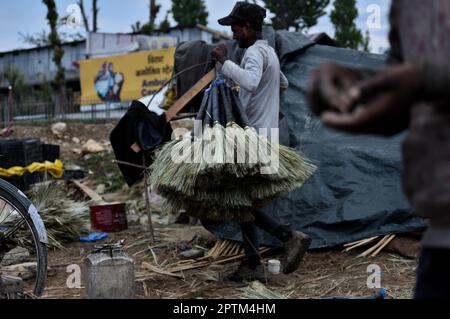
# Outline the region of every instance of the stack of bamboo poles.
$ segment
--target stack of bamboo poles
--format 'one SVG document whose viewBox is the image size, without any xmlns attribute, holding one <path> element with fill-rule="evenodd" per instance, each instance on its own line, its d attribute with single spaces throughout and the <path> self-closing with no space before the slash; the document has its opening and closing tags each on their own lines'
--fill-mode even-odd
<svg viewBox="0 0 450 319">
<path fill-rule="evenodd" d="M 374 257 L 378 255 L 397 235 L 386 235 L 379 240 L 380 236 L 373 237 L 361 240 L 344 245 L 345 249 L 342 251 L 346 252 L 350 251 L 356 248 L 361 247 L 367 246 L 376 242 L 374 245 L 372 245 L 356 257 L 365 257 L 369 256 Z"/>
<path fill-rule="evenodd" d="M 178 272 L 192 269 L 201 268 L 211 265 L 223 264 L 229 262 L 240 260 L 244 258 L 245 254 L 244 249 L 240 243 L 232 241 L 226 240 L 219 240 L 211 250 L 203 257 L 193 260 L 185 260 L 177 262 L 177 264 L 169 268 L 169 272 Z M 270 248 L 261 247 L 259 251 L 261 255 L 271 249 Z"/>
<path fill-rule="evenodd" d="M 240 260 L 245 257 L 244 249 L 240 242 L 225 240 L 220 240 L 216 242 L 215 246 L 211 248 L 205 256 L 197 259 L 182 260 L 168 266 L 163 269 L 146 262 L 142 263 L 142 267 L 153 272 L 178 278 L 182 278 L 182 275 L 177 274 L 184 271 L 207 267 L 213 265 L 218 265 Z M 261 247 L 259 250 L 260 254 L 265 253 L 271 249 L 267 247 Z"/>
</svg>

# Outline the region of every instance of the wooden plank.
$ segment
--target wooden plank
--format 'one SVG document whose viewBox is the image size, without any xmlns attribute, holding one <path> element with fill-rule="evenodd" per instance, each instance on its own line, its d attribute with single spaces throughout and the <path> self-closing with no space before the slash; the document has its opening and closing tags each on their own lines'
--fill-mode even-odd
<svg viewBox="0 0 450 319">
<path fill-rule="evenodd" d="M 216 73 L 215 69 L 212 69 L 189 90 L 179 99 L 175 102 L 169 110 L 165 113 L 167 122 L 169 122 L 179 112 L 197 95 L 210 83 L 215 79 Z"/>
<path fill-rule="evenodd" d="M 87 186 L 75 180 L 72 180 L 73 183 L 89 197 L 94 201 L 97 202 L 103 202 L 104 200 L 100 195 L 93 190 Z"/>
</svg>

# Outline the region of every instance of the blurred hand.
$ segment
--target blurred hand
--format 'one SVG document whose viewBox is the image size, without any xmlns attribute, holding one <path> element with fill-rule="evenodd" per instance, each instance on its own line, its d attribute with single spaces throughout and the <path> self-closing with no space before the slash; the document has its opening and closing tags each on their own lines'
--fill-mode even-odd
<svg viewBox="0 0 450 319">
<path fill-rule="evenodd" d="M 409 111 L 412 104 L 420 99 L 422 95 L 424 86 L 423 79 L 423 72 L 420 67 L 409 65 L 401 65 L 403 66 L 393 67 L 370 78 L 365 80 L 358 81 L 346 89 L 340 92 L 336 88 L 336 86 L 332 86 L 337 92 L 336 102 L 330 104 L 326 109 L 322 108 L 318 114 L 326 126 L 337 129 L 350 132 L 382 133 L 390 135 L 398 132 L 406 127 L 409 116 Z M 321 75 L 325 78 L 330 77 L 330 75 Z M 335 70 L 333 75 L 336 76 Z"/>
<path fill-rule="evenodd" d="M 395 126 L 395 122 L 402 114 L 394 114 L 392 106 L 397 104 L 395 94 L 391 92 L 383 94 L 376 98 L 371 103 L 364 105 L 359 105 L 350 112 L 346 113 L 342 113 L 331 111 L 326 111 L 321 114 L 321 119 L 325 126 L 339 130 L 349 132 L 376 133 L 381 133 L 385 130 L 389 135 L 398 132 L 392 127 Z M 387 113 L 390 113 L 390 117 L 386 118 Z"/>
<path fill-rule="evenodd" d="M 226 61 L 228 56 L 228 52 L 227 48 L 225 44 L 222 43 L 220 44 L 215 45 L 211 53 L 212 58 L 216 60 L 222 64 Z"/>
<path fill-rule="evenodd" d="M 397 101 L 405 103 L 409 106 L 420 98 L 424 91 L 424 78 L 423 69 L 418 66 L 407 64 L 399 66 L 392 67 L 383 72 L 382 72 L 371 78 L 361 81 L 351 88 L 348 93 L 349 103 L 352 104 L 356 104 L 370 100 L 376 96 L 388 92 L 393 92 Z"/>
<path fill-rule="evenodd" d="M 312 72 L 307 93 L 311 108 L 314 114 L 319 116 L 323 111 L 331 110 L 344 113 L 349 111 L 351 107 L 351 101 L 348 95 L 348 90 L 359 81 L 363 78 L 357 71 L 335 64 L 329 63 L 325 63 Z"/>
</svg>

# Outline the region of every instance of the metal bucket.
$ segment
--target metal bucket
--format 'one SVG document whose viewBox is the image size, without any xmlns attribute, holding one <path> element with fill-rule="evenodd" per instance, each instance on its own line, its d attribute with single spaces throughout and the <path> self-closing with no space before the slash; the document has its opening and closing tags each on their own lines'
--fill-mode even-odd
<svg viewBox="0 0 450 319">
<path fill-rule="evenodd" d="M 126 207 L 125 203 L 111 203 L 109 204 L 94 205 L 90 207 L 91 229 L 104 232 L 117 232 L 128 229 L 126 214 Z"/>
</svg>

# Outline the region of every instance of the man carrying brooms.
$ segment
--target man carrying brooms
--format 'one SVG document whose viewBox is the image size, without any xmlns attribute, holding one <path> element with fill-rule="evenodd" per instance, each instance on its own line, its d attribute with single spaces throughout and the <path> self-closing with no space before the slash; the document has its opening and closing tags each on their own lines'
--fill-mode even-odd
<svg viewBox="0 0 450 319">
<path fill-rule="evenodd" d="M 212 53 L 213 58 L 222 64 L 222 74 L 234 81 L 240 87 L 239 98 L 242 103 L 249 120 L 249 124 L 259 132 L 269 132 L 273 129 L 278 129 L 279 115 L 280 87 L 285 89 L 288 85 L 287 80 L 281 72 L 278 58 L 273 48 L 269 46 L 267 41 L 262 40 L 262 28 L 264 19 L 266 15 L 266 10 L 258 5 L 239 1 L 235 6 L 230 15 L 219 20 L 220 25 L 231 26 L 233 37 L 239 44 L 240 48 L 247 49 L 240 65 L 228 60 L 228 54 L 226 46 L 222 44 L 215 46 Z M 301 261 L 311 242 L 311 238 L 300 232 L 292 230 L 288 225 L 281 224 L 265 213 L 258 207 L 253 210 L 254 221 L 241 223 L 244 247 L 247 258 L 228 279 L 233 281 L 252 280 L 266 281 L 265 273 L 258 251 L 259 244 L 258 242 L 257 227 L 261 228 L 284 243 L 284 255 L 282 261 L 282 268 L 284 273 L 291 273 L 299 267 Z"/>
</svg>

